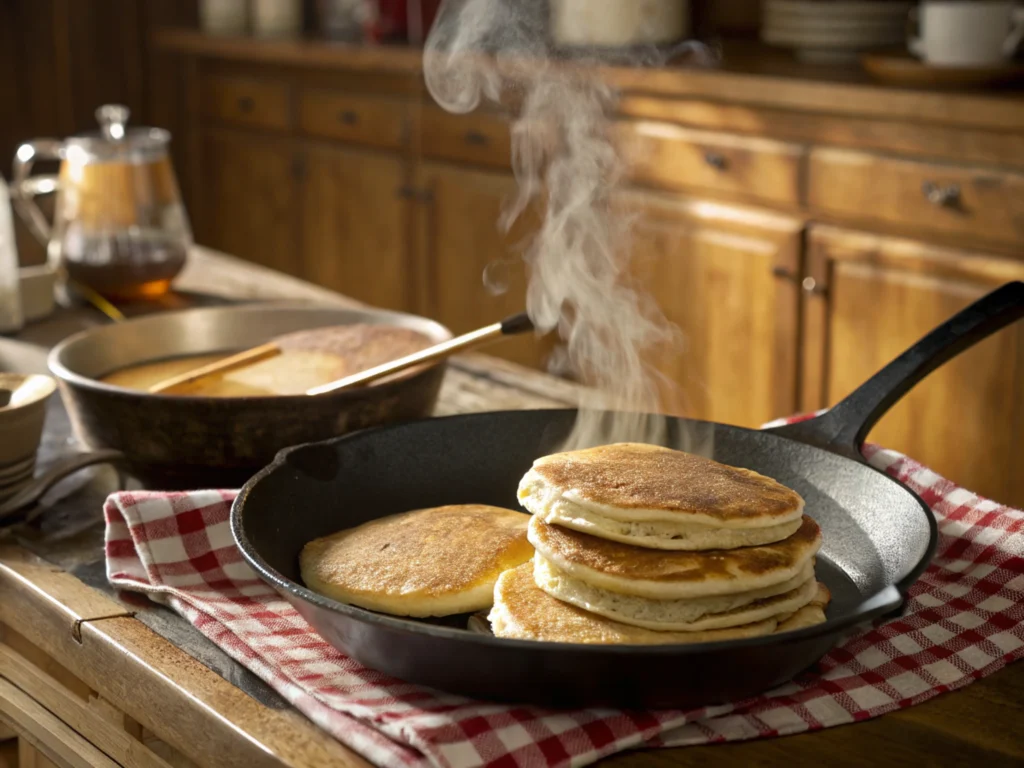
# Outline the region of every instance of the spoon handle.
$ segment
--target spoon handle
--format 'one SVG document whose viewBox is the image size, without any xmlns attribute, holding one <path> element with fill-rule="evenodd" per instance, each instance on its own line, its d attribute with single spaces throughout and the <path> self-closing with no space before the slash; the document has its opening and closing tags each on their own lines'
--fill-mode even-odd
<svg viewBox="0 0 1024 768">
<path fill-rule="evenodd" d="M 414 353 L 343 378 L 330 383 L 307 390 L 306 395 L 319 395 L 364 385 L 390 375 L 419 365 L 437 362 L 457 353 L 480 347 L 507 336 L 524 333 L 534 328 L 525 312 L 504 320 Z"/>
<path fill-rule="evenodd" d="M 225 358 L 161 381 L 147 388 L 150 394 L 157 394 L 217 373 L 223 373 L 279 355 L 282 350 L 273 343 L 267 343 Z"/>
</svg>

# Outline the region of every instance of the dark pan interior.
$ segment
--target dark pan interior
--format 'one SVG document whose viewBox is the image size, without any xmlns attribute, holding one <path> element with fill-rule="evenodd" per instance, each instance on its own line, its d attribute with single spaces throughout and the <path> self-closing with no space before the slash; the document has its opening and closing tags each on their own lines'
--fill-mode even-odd
<svg viewBox="0 0 1024 768">
<path fill-rule="evenodd" d="M 830 646 L 821 627 L 815 644 L 791 642 L 781 656 L 762 655 L 751 670 L 749 657 L 720 656 L 724 647 L 758 645 L 755 641 L 715 644 L 714 658 L 744 670 L 731 681 L 712 675 L 701 685 L 702 667 L 679 664 L 666 676 L 664 663 L 645 669 L 641 657 L 660 658 L 670 647 L 686 657 L 701 652 L 700 646 L 643 647 L 622 667 L 611 662 L 617 649 L 503 641 L 414 621 L 381 616 L 320 597 L 303 588 L 298 571 L 298 552 L 312 539 L 389 514 L 451 503 L 481 503 L 520 509 L 515 495 L 519 480 L 536 458 L 557 449 L 574 422 L 574 411 L 517 411 L 479 414 L 413 422 L 292 449 L 248 483 L 234 506 L 233 528 L 243 553 L 328 640 L 366 663 L 410 680 L 473 695 L 551 703 L 623 703 L 609 686 L 588 682 L 599 666 L 603 678 L 634 686 L 628 702 L 643 705 L 686 705 L 745 695 L 782 681 L 815 661 Z M 933 523 L 917 497 L 895 481 L 861 463 L 766 432 L 715 425 L 713 459 L 759 471 L 797 490 L 806 499 L 806 510 L 823 528 L 824 545 L 818 561 L 818 575 L 834 593 L 827 626 L 833 634 L 851 624 L 866 599 L 917 576 L 929 552 Z M 565 678 L 558 690 L 521 689 L 517 678 L 539 668 Z M 691 422 L 673 419 L 667 443 L 676 446 Z M 459 659 L 458 671 L 444 667 Z"/>
</svg>

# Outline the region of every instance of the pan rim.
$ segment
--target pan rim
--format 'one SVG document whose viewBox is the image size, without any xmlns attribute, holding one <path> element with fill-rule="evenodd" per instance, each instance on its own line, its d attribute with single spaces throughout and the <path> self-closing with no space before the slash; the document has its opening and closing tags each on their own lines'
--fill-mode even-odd
<svg viewBox="0 0 1024 768">
<path fill-rule="evenodd" d="M 367 624 L 380 626 L 393 631 L 502 648 L 533 648 L 549 653 L 571 653 L 679 656 L 744 648 L 755 648 L 837 635 L 849 629 L 902 609 L 906 602 L 907 591 L 931 563 L 937 547 L 938 531 L 934 514 L 920 496 L 900 481 L 862 461 L 864 466 L 895 484 L 917 501 L 929 529 L 929 543 L 919 561 L 901 580 L 865 597 L 852 612 L 806 628 L 751 638 L 682 644 L 588 644 L 500 638 L 371 611 L 325 597 L 284 576 L 265 561 L 246 536 L 243 523 L 244 509 L 248 497 L 262 480 L 285 466 L 289 455 L 310 446 L 326 446 L 364 437 L 366 433 L 441 420 L 469 420 L 480 417 L 528 412 L 558 414 L 571 414 L 577 411 L 574 407 L 493 411 L 435 417 L 397 424 L 372 427 L 328 440 L 294 446 L 279 451 L 272 462 L 250 478 L 240 490 L 230 508 L 230 527 L 235 543 L 248 565 L 279 593 L 284 592 L 316 607 Z M 772 430 L 758 430 L 699 420 L 671 417 L 684 421 L 758 434 L 772 434 Z M 774 438 L 804 446 L 809 444 L 775 433 Z M 847 461 L 856 460 L 837 454 L 832 454 Z"/>
<path fill-rule="evenodd" d="M 116 326 L 106 325 L 82 330 L 62 340 L 47 354 L 47 366 L 51 374 L 60 382 L 73 386 L 112 395 L 160 400 L 166 403 L 194 404 L 200 401 L 209 401 L 209 397 L 197 395 L 168 395 L 135 390 L 103 382 L 73 371 L 60 360 L 68 348 L 99 332 L 132 323 L 188 313 L 231 310 L 253 311 L 261 310 L 306 311 L 327 311 L 360 314 L 370 317 L 403 319 L 427 326 L 438 335 L 431 338 L 431 343 L 439 343 L 454 338 L 453 332 L 445 326 L 430 318 L 403 312 L 365 307 L 349 307 L 320 302 L 272 301 L 254 301 L 222 306 L 186 308 L 132 318 Z M 289 403 L 309 398 L 304 394 L 284 395 L 237 396 L 217 398 L 219 402 L 237 403 L 243 402 L 249 405 L 259 405 L 271 402 Z M 443 360 L 397 374 L 393 380 L 371 385 L 382 389 L 416 379 L 438 369 L 444 369 L 448 361 Z M 326 394 L 341 400 L 356 396 L 360 389 L 348 389 Z M 161 359 L 156 357 L 148 362 Z"/>
</svg>

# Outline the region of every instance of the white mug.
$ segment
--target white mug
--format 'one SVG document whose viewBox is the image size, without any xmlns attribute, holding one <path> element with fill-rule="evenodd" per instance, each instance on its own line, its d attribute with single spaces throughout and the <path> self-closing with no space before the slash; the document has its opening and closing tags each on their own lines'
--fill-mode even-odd
<svg viewBox="0 0 1024 768">
<path fill-rule="evenodd" d="M 1005 1 L 925 0 L 919 7 L 912 10 L 912 20 L 916 15 L 919 28 L 919 35 L 908 38 L 908 46 L 911 52 L 929 64 L 940 66 L 982 66 L 1002 63 L 1011 58 L 1024 39 L 1024 19 L 1014 14 L 1014 3 Z"/>
</svg>

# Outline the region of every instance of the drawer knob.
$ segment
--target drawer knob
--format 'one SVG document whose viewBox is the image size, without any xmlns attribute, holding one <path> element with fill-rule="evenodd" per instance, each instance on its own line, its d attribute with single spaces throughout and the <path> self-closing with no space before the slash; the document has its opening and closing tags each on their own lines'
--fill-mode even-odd
<svg viewBox="0 0 1024 768">
<path fill-rule="evenodd" d="M 471 130 L 466 132 L 464 137 L 467 144 L 480 147 L 488 145 L 489 141 L 488 137 L 483 133 L 473 130 Z"/>
<path fill-rule="evenodd" d="M 922 192 L 926 199 L 935 206 L 944 207 L 956 207 L 959 205 L 961 192 L 959 185 L 955 184 L 944 185 L 940 185 L 930 181 L 925 181 L 922 185 Z"/>
<path fill-rule="evenodd" d="M 717 170 L 721 171 L 726 169 L 728 164 L 725 156 L 721 153 L 709 150 L 704 153 L 704 159 L 707 165 Z"/>
<path fill-rule="evenodd" d="M 358 113 L 352 110 L 344 110 L 339 115 L 339 120 L 346 125 L 356 125 L 359 121 Z"/>
<path fill-rule="evenodd" d="M 240 111 L 244 113 L 248 113 L 252 111 L 255 105 L 254 100 L 250 97 L 243 97 L 239 98 L 237 103 Z"/>
</svg>

